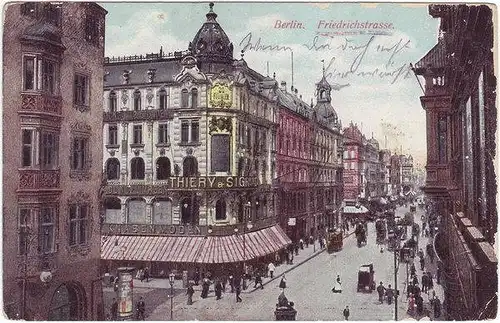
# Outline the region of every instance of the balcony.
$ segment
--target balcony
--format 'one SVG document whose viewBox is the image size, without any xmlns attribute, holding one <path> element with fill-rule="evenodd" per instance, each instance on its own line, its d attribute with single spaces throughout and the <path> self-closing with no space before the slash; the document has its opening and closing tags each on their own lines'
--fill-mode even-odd
<svg viewBox="0 0 500 323">
<path fill-rule="evenodd" d="M 103 122 L 115 122 L 138 121 L 155 121 L 159 120 L 172 119 L 174 114 L 172 110 L 141 110 L 137 111 L 124 111 L 104 112 L 103 117 Z"/>
<path fill-rule="evenodd" d="M 30 170 L 21 169 L 19 172 L 19 190 L 33 190 L 54 189 L 58 189 L 60 185 L 60 170 Z"/>
<path fill-rule="evenodd" d="M 20 113 L 44 113 L 56 115 L 62 115 L 62 100 L 60 96 L 51 96 L 46 94 L 38 93 L 21 93 L 21 108 Z"/>
<path fill-rule="evenodd" d="M 433 165 L 431 166 L 426 166 L 426 170 L 427 174 L 426 179 L 426 184 L 425 184 L 427 188 L 442 189 L 446 189 L 454 185 L 451 180 L 451 175 L 449 167 L 446 165 Z"/>
</svg>

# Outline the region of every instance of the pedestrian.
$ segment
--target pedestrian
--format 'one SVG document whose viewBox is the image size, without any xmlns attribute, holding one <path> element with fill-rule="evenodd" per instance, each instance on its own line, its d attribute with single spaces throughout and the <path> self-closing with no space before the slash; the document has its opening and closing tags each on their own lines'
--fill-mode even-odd
<svg viewBox="0 0 500 323">
<path fill-rule="evenodd" d="M 326 248 L 327 244 L 326 238 L 321 239 L 323 240 L 323 248 Z"/>
<path fill-rule="evenodd" d="M 418 294 L 415 298 L 416 307 L 417 309 L 417 313 L 418 315 L 422 315 L 423 313 L 423 298 L 419 295 Z"/>
<path fill-rule="evenodd" d="M 200 277 L 200 273 L 198 268 L 196 268 L 194 275 L 194 282 L 197 287 L 199 285 Z"/>
<path fill-rule="evenodd" d="M 437 273 L 436 271 L 436 276 L 437 284 L 440 284 L 441 270 L 440 266 L 438 264 Z"/>
<path fill-rule="evenodd" d="M 275 262 L 277 265 L 281 264 L 281 258 L 279 252 L 276 252 L 275 255 Z"/>
<path fill-rule="evenodd" d="M 236 298 L 236 302 L 242 302 L 242 299 L 240 298 L 241 290 L 241 285 L 239 277 L 237 280 L 236 278 L 235 284 Z"/>
<path fill-rule="evenodd" d="M 226 293 L 227 277 L 226 275 L 223 275 L 221 276 L 222 290 L 225 294 Z"/>
<path fill-rule="evenodd" d="M 386 288 L 386 293 L 387 301 L 389 305 L 393 303 L 392 302 L 394 295 L 394 290 L 392 289 L 390 284 L 389 283 L 387 290 Z"/>
<path fill-rule="evenodd" d="M 261 276 L 259 272 L 257 271 L 255 275 L 255 278 L 254 289 L 256 289 L 258 284 L 260 284 L 261 289 L 263 289 L 262 277 Z"/>
<path fill-rule="evenodd" d="M 423 222 L 422 225 L 422 236 L 426 235 L 425 234 L 426 226 L 426 222 Z"/>
<path fill-rule="evenodd" d="M 424 270 L 425 262 L 425 258 L 423 257 L 421 257 L 419 261 L 420 261 L 420 266 L 422 271 Z"/>
<path fill-rule="evenodd" d="M 144 270 L 144 279 L 146 279 L 146 282 L 149 282 L 150 275 L 148 267 L 147 266 Z"/>
<path fill-rule="evenodd" d="M 117 321 L 118 313 L 118 303 L 116 299 L 117 298 L 113 298 L 111 307 L 110 311 L 111 313 L 111 320 L 113 321 Z"/>
<path fill-rule="evenodd" d="M 415 305 L 415 298 L 411 292 L 409 295 L 408 303 L 408 307 L 407 311 L 409 313 L 407 314 L 414 315 Z"/>
<path fill-rule="evenodd" d="M 304 239 L 305 247 L 308 248 L 309 244 L 309 238 L 308 240 L 305 236 Z"/>
<path fill-rule="evenodd" d="M 142 283 L 145 277 L 144 272 L 144 271 L 143 267 L 141 267 L 138 271 L 136 275 L 136 278 L 139 278 Z"/>
<path fill-rule="evenodd" d="M 285 254 L 286 264 L 290 264 L 290 260 L 289 253 L 288 251 L 285 251 Z"/>
<path fill-rule="evenodd" d="M 385 293 L 385 287 L 383 286 L 383 282 L 380 282 L 379 286 L 377 288 L 377 292 L 379 297 L 379 301 L 382 305 L 383 302 L 383 298 Z"/>
<path fill-rule="evenodd" d="M 281 282 L 280 280 L 279 288 L 281 288 L 284 292 L 284 290 L 287 286 L 286 285 L 286 279 L 285 275 L 282 275 Z"/>
<path fill-rule="evenodd" d="M 303 250 L 304 248 L 304 242 L 302 238 L 299 240 L 300 249 Z"/>
<path fill-rule="evenodd" d="M 290 252 L 289 260 L 290 258 L 290 264 L 293 264 L 294 255 L 293 252 L 294 251 Z"/>
<path fill-rule="evenodd" d="M 202 289 L 201 296 L 202 298 L 206 298 L 208 297 L 210 282 L 208 278 L 206 276 L 203 280 L 202 285 Z"/>
<path fill-rule="evenodd" d="M 414 286 L 417 286 L 419 284 L 418 279 L 416 275 L 413 276 L 413 281 L 412 281 Z"/>
<path fill-rule="evenodd" d="M 427 272 L 428 282 L 428 289 L 433 289 L 433 277 L 431 272 Z"/>
<path fill-rule="evenodd" d="M 215 290 L 216 300 L 220 300 L 221 299 L 222 291 L 222 285 L 219 279 L 217 279 L 215 283 L 214 290 Z"/>
<path fill-rule="evenodd" d="M 309 244 L 314 245 L 315 241 L 314 243 L 314 239 L 312 235 L 310 235 L 309 240 Z"/>
<path fill-rule="evenodd" d="M 341 293 L 342 291 L 342 285 L 340 275 L 337 275 L 337 276 L 334 286 L 332 290 L 332 292 L 337 293 Z"/>
<path fill-rule="evenodd" d="M 414 290 L 414 287 L 412 283 L 410 283 L 412 282 L 408 283 L 407 288 L 407 299 L 411 296 L 409 295 L 413 295 L 414 293 L 413 288 Z"/>
<path fill-rule="evenodd" d="M 143 298 L 142 295 L 136 305 L 136 315 L 137 320 L 144 320 L 145 318 L 145 303 Z"/>
<path fill-rule="evenodd" d="M 441 315 L 441 303 L 438 297 L 434 297 L 431 304 L 432 304 L 434 312 L 434 319 L 437 318 L 439 318 Z"/>
<path fill-rule="evenodd" d="M 426 293 L 428 289 L 428 285 L 427 280 L 428 278 L 426 273 L 424 272 L 422 275 L 421 281 L 422 283 L 422 292 Z"/>
<path fill-rule="evenodd" d="M 415 276 L 416 272 L 416 269 L 414 264 L 412 262 L 410 269 L 410 274 L 412 277 Z"/>
<path fill-rule="evenodd" d="M 295 243 L 294 246 L 295 255 L 297 256 L 299 251 L 299 247 L 297 243 Z"/>
<path fill-rule="evenodd" d="M 192 296 L 193 298 L 194 292 L 193 284 L 190 282 L 187 289 L 187 293 L 188 297 L 187 301 L 187 305 L 192 305 L 193 303 Z"/>
<path fill-rule="evenodd" d="M 346 306 L 344 310 L 343 311 L 343 315 L 346 321 L 347 320 L 348 320 L 350 314 L 349 307 L 350 306 Z"/>
<path fill-rule="evenodd" d="M 276 269 L 274 264 L 272 263 L 274 262 L 270 262 L 268 265 L 268 269 L 270 278 L 273 279 L 273 277 L 275 269 Z"/>
</svg>

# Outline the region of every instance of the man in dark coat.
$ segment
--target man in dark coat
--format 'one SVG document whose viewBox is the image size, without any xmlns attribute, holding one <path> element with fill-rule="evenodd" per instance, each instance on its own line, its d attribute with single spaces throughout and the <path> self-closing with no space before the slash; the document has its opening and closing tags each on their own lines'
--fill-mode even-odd
<svg viewBox="0 0 500 323">
<path fill-rule="evenodd" d="M 148 267 L 147 266 L 144 270 L 144 279 L 146 279 L 146 282 L 149 282 L 150 275 Z"/>
<path fill-rule="evenodd" d="M 426 273 L 424 272 L 422 275 L 421 281 L 422 283 L 422 292 L 426 293 L 428 289 L 428 278 Z"/>
<path fill-rule="evenodd" d="M 111 307 L 110 312 L 111 310 L 111 320 L 116 321 L 118 316 L 118 303 L 116 299 L 114 298 L 113 298 Z"/>
<path fill-rule="evenodd" d="M 137 315 L 137 320 L 144 320 L 145 318 L 145 304 L 142 295 L 137 303 L 136 307 Z"/>
<path fill-rule="evenodd" d="M 235 280 L 232 274 L 230 274 L 229 277 L 229 282 L 231 289 L 231 291 L 229 292 L 234 293 L 235 281 Z"/>
<path fill-rule="evenodd" d="M 425 262 L 425 261 L 424 257 L 421 257 L 419 261 L 420 261 L 420 266 L 422 271 L 424 270 Z"/>
<path fill-rule="evenodd" d="M 379 301 L 382 305 L 383 301 L 383 297 L 385 293 L 385 289 L 386 290 L 384 286 L 383 287 L 383 282 L 380 282 L 379 286 L 377 288 L 377 292 L 379 297 Z"/>
<path fill-rule="evenodd" d="M 389 284 L 387 289 L 386 290 L 387 302 L 389 305 L 393 303 L 392 302 L 394 295 L 394 290 L 392 289 L 390 284 Z"/>
<path fill-rule="evenodd" d="M 433 306 L 434 314 L 434 318 L 437 318 L 441 316 L 441 303 L 439 299 L 440 298 L 434 297 L 431 302 L 432 306 Z"/>
<path fill-rule="evenodd" d="M 424 314 L 423 313 L 423 299 L 421 295 L 418 295 L 415 297 L 415 301 L 417 309 L 417 313 L 420 315 Z"/>
<path fill-rule="evenodd" d="M 200 273 L 198 268 L 196 268 L 194 275 L 194 282 L 197 287 L 199 285 L 200 277 Z"/>
<path fill-rule="evenodd" d="M 343 311 L 343 315 L 346 321 L 347 320 L 348 320 L 350 313 L 349 308 L 347 305 Z"/>
<path fill-rule="evenodd" d="M 216 300 L 220 300 L 221 299 L 222 291 L 222 285 L 219 279 L 217 279 L 217 280 L 214 287 L 215 290 Z"/>
<path fill-rule="evenodd" d="M 187 305 L 191 305 L 193 304 L 192 297 L 194 294 L 194 289 L 191 283 L 189 283 L 187 290 L 188 299 L 187 300 Z"/>
<path fill-rule="evenodd" d="M 202 284 L 202 288 L 201 297 L 203 298 L 207 298 L 208 296 L 209 289 L 210 283 L 208 278 L 204 278 Z"/>
<path fill-rule="evenodd" d="M 236 294 L 236 302 L 242 302 L 242 299 L 240 298 L 241 290 L 241 285 L 240 278 L 236 278 L 234 282 Z"/>
<path fill-rule="evenodd" d="M 433 280 L 432 273 L 430 272 L 427 273 L 428 281 L 428 289 L 433 289 Z"/>
<path fill-rule="evenodd" d="M 259 272 L 257 271 L 255 275 L 255 278 L 254 289 L 258 287 L 257 286 L 259 283 L 262 290 L 263 288 L 262 278 Z"/>
</svg>

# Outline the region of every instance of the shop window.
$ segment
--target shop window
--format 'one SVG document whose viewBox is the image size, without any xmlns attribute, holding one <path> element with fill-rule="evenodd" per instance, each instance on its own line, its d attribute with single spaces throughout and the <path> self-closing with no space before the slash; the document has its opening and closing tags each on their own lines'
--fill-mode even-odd
<svg viewBox="0 0 500 323">
<path fill-rule="evenodd" d="M 224 199 L 219 199 L 216 203 L 216 220 L 226 220 L 227 216 L 226 211 L 226 203 Z"/>
</svg>

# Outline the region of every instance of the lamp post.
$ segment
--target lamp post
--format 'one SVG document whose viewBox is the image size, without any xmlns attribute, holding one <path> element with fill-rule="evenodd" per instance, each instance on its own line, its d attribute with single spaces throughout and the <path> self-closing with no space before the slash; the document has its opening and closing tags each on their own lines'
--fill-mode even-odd
<svg viewBox="0 0 500 323">
<path fill-rule="evenodd" d="M 175 275 L 174 273 L 170 273 L 169 278 L 170 288 L 171 286 L 170 297 L 171 302 L 170 313 L 170 320 L 173 321 L 173 296 L 174 298 L 173 292 L 173 288 L 175 279 Z"/>
</svg>

